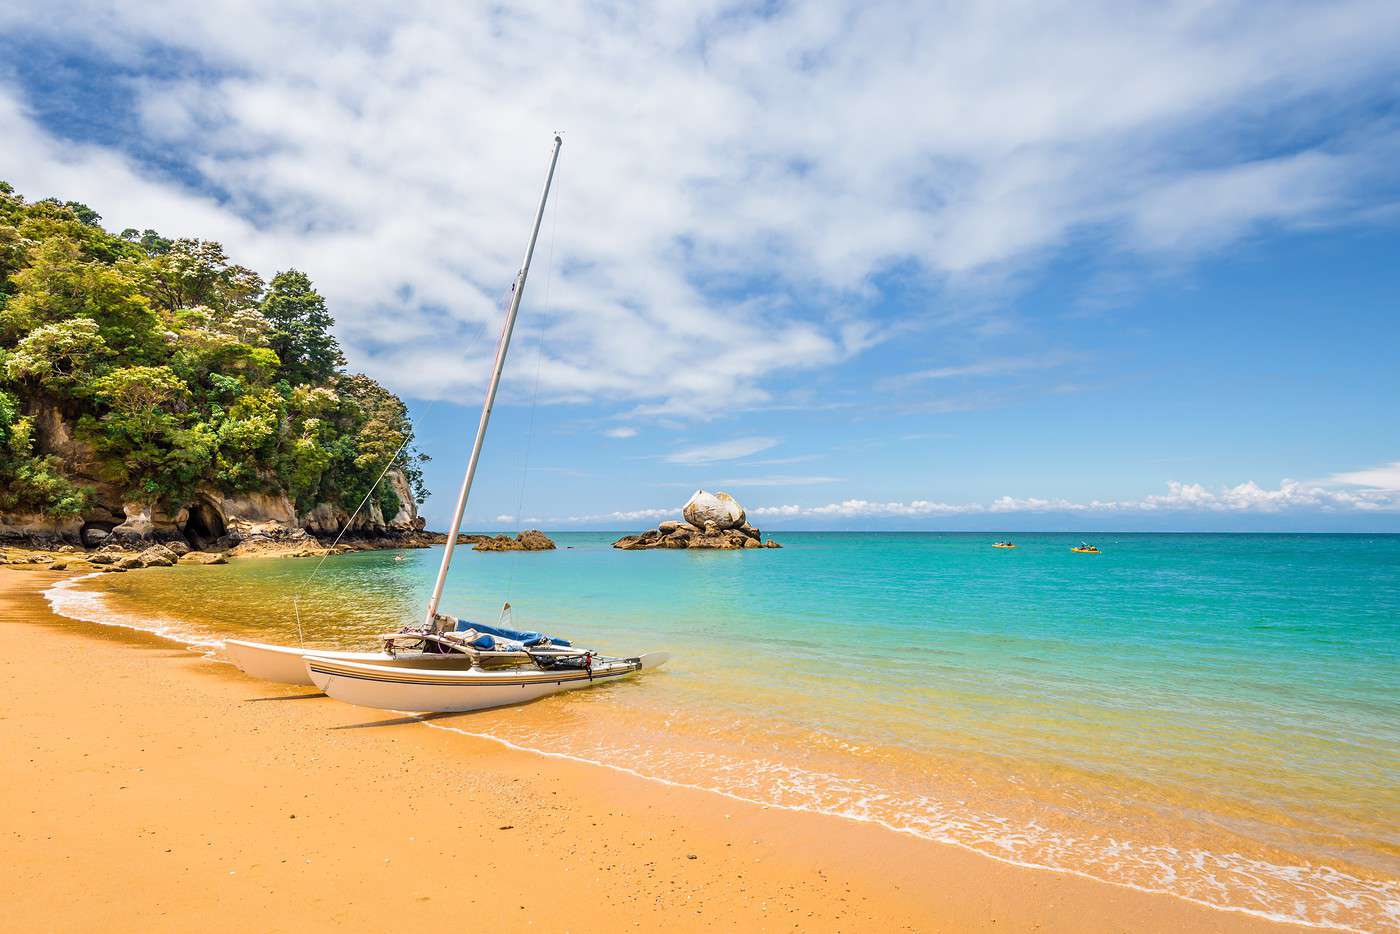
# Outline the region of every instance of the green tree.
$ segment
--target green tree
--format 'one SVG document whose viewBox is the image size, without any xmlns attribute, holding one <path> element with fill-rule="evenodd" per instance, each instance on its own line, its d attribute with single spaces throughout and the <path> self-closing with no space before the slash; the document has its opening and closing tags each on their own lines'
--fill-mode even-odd
<svg viewBox="0 0 1400 934">
<path fill-rule="evenodd" d="M 13 394 L 0 388 L 0 449 L 7 448 L 10 440 L 12 428 L 20 416 L 19 399 Z"/>
<path fill-rule="evenodd" d="M 88 318 L 76 318 L 39 327 L 28 333 L 4 359 L 4 373 L 14 382 L 30 381 L 58 397 L 80 397 L 88 394 L 91 383 L 110 354 L 96 322 Z"/>
<path fill-rule="evenodd" d="M 230 263 L 221 245 L 217 242 L 192 239 L 179 239 L 162 252 L 147 251 L 150 255 L 130 265 L 144 292 L 156 306 L 171 314 L 187 308 L 203 305 L 222 313 L 256 304 L 263 291 L 264 285 L 261 278 L 248 268 Z"/>
<path fill-rule="evenodd" d="M 215 444 L 211 429 L 199 422 L 188 425 L 188 386 L 167 366 L 133 366 L 116 369 L 93 382 L 93 395 L 105 412 L 98 416 L 87 414 L 79 421 L 79 430 L 101 457 L 106 478 L 122 486 L 124 495 L 145 501 L 179 501 L 208 468 Z"/>
<path fill-rule="evenodd" d="M 123 240 L 140 246 L 148 256 L 155 256 L 164 255 L 170 251 L 173 245 L 173 241 L 160 235 L 153 229 L 138 231 L 134 228 L 125 228 L 119 236 Z"/>
<path fill-rule="evenodd" d="M 324 298 L 314 289 L 308 276 L 296 270 L 289 270 L 275 275 L 261 307 L 262 314 L 271 327 L 270 344 L 281 362 L 280 375 L 292 385 L 327 382 L 346 363 L 336 338 L 330 331 L 333 320 L 326 307 Z"/>
<path fill-rule="evenodd" d="M 83 222 L 69 205 L 60 204 L 53 198 L 26 205 L 14 213 L 21 236 L 33 241 L 67 239 L 77 245 L 83 259 L 112 264 L 125 256 L 135 255 L 138 251 L 130 245 L 96 225 Z M 13 205 L 17 200 L 22 204 L 22 199 L 10 199 Z"/>
<path fill-rule="evenodd" d="M 274 390 L 266 389 L 259 392 L 241 395 L 224 412 L 213 431 L 216 449 L 213 478 L 220 487 L 237 492 L 259 489 L 268 485 L 270 466 L 277 462 L 283 422 L 286 414 L 284 399 Z"/>
<path fill-rule="evenodd" d="M 26 264 L 29 242 L 22 236 L 17 228 L 8 224 L 0 223 L 0 283 L 4 283 L 12 273 L 17 271 Z M 0 296 L 7 290 L 0 286 Z"/>
<path fill-rule="evenodd" d="M 87 318 L 96 322 L 109 349 L 139 361 L 159 352 L 158 320 L 130 277 L 114 266 L 84 258 L 79 243 L 62 235 L 41 242 L 34 251 L 31 264 L 10 277 L 16 292 L 0 310 L 0 339 L 17 339 L 34 328 L 74 318 Z"/>
</svg>

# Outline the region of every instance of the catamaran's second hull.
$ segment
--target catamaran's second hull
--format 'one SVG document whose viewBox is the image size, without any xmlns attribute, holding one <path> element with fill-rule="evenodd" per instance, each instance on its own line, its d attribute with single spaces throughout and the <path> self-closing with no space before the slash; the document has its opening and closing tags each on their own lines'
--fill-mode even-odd
<svg viewBox="0 0 1400 934">
<path fill-rule="evenodd" d="M 613 681 L 665 663 L 669 653 L 654 653 L 631 659 L 612 659 L 597 662 L 591 670 L 554 670 L 523 669 L 450 671 L 396 667 L 310 656 L 305 659 L 306 670 L 314 685 L 333 698 L 359 706 L 391 710 L 421 712 L 463 712 L 525 703 L 553 694 Z"/>
<path fill-rule="evenodd" d="M 307 672 L 304 659 L 309 650 L 304 647 L 291 647 L 237 640 L 225 640 L 223 654 L 244 672 L 252 677 L 275 683 L 309 685 L 313 683 Z M 388 663 L 392 658 L 385 652 L 341 652 L 321 651 L 322 656 L 339 660 L 366 663 Z"/>
</svg>

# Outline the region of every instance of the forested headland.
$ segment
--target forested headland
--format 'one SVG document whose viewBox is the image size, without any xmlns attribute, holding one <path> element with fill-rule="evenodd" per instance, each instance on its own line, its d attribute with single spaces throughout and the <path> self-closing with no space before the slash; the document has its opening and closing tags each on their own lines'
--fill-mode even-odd
<svg viewBox="0 0 1400 934">
<path fill-rule="evenodd" d="M 351 373 L 332 330 L 333 316 L 307 274 L 291 268 L 267 279 L 230 259 L 219 243 L 193 238 L 170 239 L 151 229 L 108 232 L 95 211 L 83 204 L 49 199 L 30 201 L 0 181 L 0 534 L 53 536 L 90 545 L 111 536 L 187 540 L 196 548 L 233 534 L 236 523 L 331 534 L 343 527 L 387 465 L 391 470 L 351 529 L 369 534 L 420 529 L 416 509 L 424 494 L 408 409 L 398 397 L 366 375 Z"/>
</svg>

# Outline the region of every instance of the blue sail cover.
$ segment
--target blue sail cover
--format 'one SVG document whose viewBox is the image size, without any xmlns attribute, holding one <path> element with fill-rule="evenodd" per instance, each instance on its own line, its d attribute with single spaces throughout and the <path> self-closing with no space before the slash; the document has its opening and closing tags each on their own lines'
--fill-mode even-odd
<svg viewBox="0 0 1400 934">
<path fill-rule="evenodd" d="M 521 631 L 458 619 L 454 630 L 460 632 L 472 629 L 480 633 L 518 642 L 527 647 L 534 647 L 546 644 L 563 647 L 571 647 L 572 643 L 567 640 L 547 636 L 538 632 Z"/>
</svg>

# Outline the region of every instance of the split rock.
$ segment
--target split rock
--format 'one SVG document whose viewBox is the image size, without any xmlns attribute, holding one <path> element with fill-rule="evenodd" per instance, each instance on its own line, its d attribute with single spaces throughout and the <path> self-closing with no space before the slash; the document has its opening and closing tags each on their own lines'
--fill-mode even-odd
<svg viewBox="0 0 1400 934">
<path fill-rule="evenodd" d="M 687 522 L 699 529 L 705 529 L 708 523 L 713 523 L 716 529 L 723 530 L 739 527 L 745 523 L 746 517 L 743 509 L 732 496 L 724 492 L 711 493 L 701 490 L 697 490 L 683 508 L 683 514 Z"/>
</svg>

